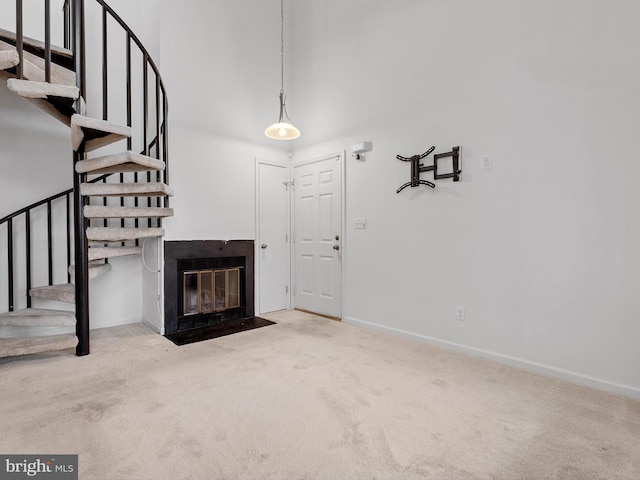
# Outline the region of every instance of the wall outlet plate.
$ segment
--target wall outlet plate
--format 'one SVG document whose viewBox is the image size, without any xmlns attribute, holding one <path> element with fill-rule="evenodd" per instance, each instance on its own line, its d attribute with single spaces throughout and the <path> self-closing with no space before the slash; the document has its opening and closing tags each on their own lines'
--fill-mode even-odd
<svg viewBox="0 0 640 480">
<path fill-rule="evenodd" d="M 463 321 L 465 320 L 465 308 L 460 306 L 457 306 L 455 310 L 456 314 L 456 320 Z"/>
<path fill-rule="evenodd" d="M 356 218 L 355 221 L 355 228 L 358 229 L 366 229 L 367 227 L 367 219 L 365 218 Z"/>
<path fill-rule="evenodd" d="M 491 157 L 487 155 L 483 155 L 481 158 L 481 169 L 485 170 L 493 168 L 492 167 L 492 161 Z"/>
</svg>

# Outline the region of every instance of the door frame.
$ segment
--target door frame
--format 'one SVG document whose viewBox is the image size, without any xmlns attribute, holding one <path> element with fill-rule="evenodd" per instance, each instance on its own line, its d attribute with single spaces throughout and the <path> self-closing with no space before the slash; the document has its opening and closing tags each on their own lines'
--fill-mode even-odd
<svg viewBox="0 0 640 480">
<path fill-rule="evenodd" d="M 254 266 L 255 270 L 254 275 L 254 293 L 255 297 L 254 301 L 256 316 L 261 312 L 260 295 L 260 278 L 261 261 L 259 240 L 260 238 L 260 194 L 261 190 L 260 179 L 260 165 L 266 165 L 278 167 L 285 167 L 287 182 L 291 182 L 292 174 L 292 167 L 290 163 L 277 161 L 265 160 L 255 157 L 255 238 L 254 253 L 255 261 Z M 291 309 L 293 304 L 293 290 L 292 285 L 293 279 L 291 258 L 292 260 L 292 216 L 291 212 L 292 200 L 292 188 L 287 188 L 288 193 L 286 201 L 287 210 L 286 214 L 287 236 L 288 234 L 289 262 L 288 268 L 289 276 L 289 293 L 287 297 L 287 309 Z"/>
<path fill-rule="evenodd" d="M 295 178 L 295 168 L 332 159 L 338 157 L 340 164 L 339 168 L 341 173 L 341 206 L 340 210 L 341 216 L 341 270 L 340 274 L 341 284 L 341 294 L 340 319 L 344 318 L 345 288 L 345 269 L 347 253 L 347 244 L 348 240 L 346 224 L 346 150 L 343 150 L 299 161 L 294 161 L 291 167 L 290 178 Z M 293 293 L 295 289 L 295 284 L 296 280 L 295 275 L 295 248 L 292 241 L 290 243 L 290 252 L 291 256 L 290 261 L 290 308 L 295 308 L 295 301 Z M 291 191 L 289 201 L 290 227 L 290 235 L 295 231 L 294 198 Z"/>
</svg>

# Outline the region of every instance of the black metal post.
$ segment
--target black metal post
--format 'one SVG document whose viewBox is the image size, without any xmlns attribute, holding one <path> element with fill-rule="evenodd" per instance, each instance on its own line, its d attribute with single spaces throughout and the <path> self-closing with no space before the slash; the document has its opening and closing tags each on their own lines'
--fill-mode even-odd
<svg viewBox="0 0 640 480">
<path fill-rule="evenodd" d="M 155 113 L 156 127 L 155 150 L 156 153 L 155 158 L 159 160 L 160 158 L 160 137 L 161 133 L 160 128 L 160 79 L 158 74 L 156 72 L 155 76 L 156 80 L 156 106 Z M 156 182 L 161 182 L 161 175 L 160 171 L 156 171 Z M 156 224 L 158 228 L 162 226 L 162 218 L 158 217 Z M 161 207 L 161 198 L 157 196 L 156 203 L 156 207 Z"/>
<path fill-rule="evenodd" d="M 126 99 L 126 104 L 127 126 L 132 127 L 132 54 L 131 47 L 132 37 L 130 32 L 127 32 L 126 47 L 126 88 L 127 92 Z M 131 136 L 126 139 L 127 145 L 127 150 L 131 151 L 133 147 L 133 140 Z M 137 218 L 133 220 L 135 228 L 138 228 L 139 221 Z M 138 173 L 134 172 L 134 182 L 138 183 Z M 138 208 L 138 197 L 134 197 L 134 206 Z M 120 177 L 120 183 L 124 183 L 124 176 L 121 172 Z M 125 222 L 123 218 L 120 223 L 123 228 L 125 227 Z M 121 197 L 121 206 L 124 206 L 124 197 Z M 136 240 L 135 245 L 138 246 L 138 241 Z M 123 247 L 126 242 L 122 242 Z"/>
<path fill-rule="evenodd" d="M 120 222 L 120 226 L 121 228 L 125 228 L 126 224 L 125 222 L 125 218 L 121 218 Z M 124 173 L 120 173 L 119 176 L 119 181 L 121 184 L 124 183 Z M 123 197 L 120 197 L 120 206 L 123 207 L 125 206 L 125 197 L 121 196 Z M 124 240 L 120 245 L 125 246 L 126 242 Z M 137 198 L 136 196 L 136 200 L 137 202 Z M 137 223 L 136 226 L 137 228 Z"/>
<path fill-rule="evenodd" d="M 71 22 L 70 20 L 71 16 L 71 12 L 69 2 L 69 0 L 65 0 L 63 8 L 63 12 L 64 44 L 64 48 L 69 49 L 71 48 L 71 35 L 70 26 Z"/>
<path fill-rule="evenodd" d="M 76 173 L 75 168 L 76 163 L 84 158 L 83 145 L 81 145 L 78 151 L 73 153 L 74 203 L 74 241 L 75 275 L 76 327 L 76 334 L 78 338 L 78 344 L 75 352 L 79 356 L 89 355 L 90 351 L 90 331 L 88 273 L 88 244 L 86 238 L 86 228 L 87 224 L 83 211 L 85 201 L 80 192 L 80 185 L 86 175 Z M 76 73 L 76 84 L 79 88 L 81 97 L 86 98 L 85 43 L 84 10 L 84 0 L 73 0 L 73 27 L 74 65 Z"/>
<path fill-rule="evenodd" d="M 49 83 L 51 80 L 51 25 L 50 0 L 45 0 L 45 24 L 44 28 L 45 32 L 45 49 L 44 53 L 45 69 L 45 82 Z"/>
<path fill-rule="evenodd" d="M 131 44 L 132 39 L 130 33 L 127 33 L 126 48 L 126 102 L 127 122 L 127 126 L 132 127 L 132 67 Z M 127 137 L 127 150 L 132 150 L 132 137 Z"/>
<path fill-rule="evenodd" d="M 103 197 L 103 202 L 102 202 L 105 207 L 108 205 L 108 199 L 105 195 L 105 197 Z M 104 219 L 103 220 L 103 227 L 108 227 L 108 219 L 106 218 Z M 104 179 L 103 177 L 102 183 L 105 184 L 107 183 L 107 177 L 105 177 Z"/>
<path fill-rule="evenodd" d="M 84 0 L 73 0 L 73 33 L 74 67 L 76 74 L 76 84 L 79 88 L 81 97 L 86 98 L 86 86 L 84 80 L 86 78 L 85 45 L 84 7 Z"/>
<path fill-rule="evenodd" d="M 23 51 L 23 0 L 16 0 L 16 48 L 18 52 L 19 56 L 19 62 L 16 69 L 17 78 L 22 79 L 23 77 L 23 56 L 24 58 Z"/>
<path fill-rule="evenodd" d="M 80 185 L 83 180 L 84 174 L 79 174 L 75 172 L 75 164 L 84 158 L 84 154 L 80 152 L 74 152 L 74 227 L 75 287 L 76 321 L 76 335 L 78 338 L 78 344 L 76 348 L 76 355 L 83 356 L 90 353 L 90 340 L 88 270 L 88 243 L 86 239 L 86 220 L 83 213 L 85 202 L 84 198 L 80 193 Z"/>
<path fill-rule="evenodd" d="M 26 294 L 27 308 L 31 308 L 32 300 L 30 295 L 31 283 L 31 226 L 30 211 L 25 211 L 25 230 L 26 264 Z"/>
<path fill-rule="evenodd" d="M 67 266 L 71 265 L 71 221 L 70 204 L 71 202 L 70 197 L 70 193 L 65 196 L 66 200 L 66 250 L 67 260 L 66 264 Z M 67 270 L 67 282 L 70 283 L 71 281 L 71 276 L 68 268 Z"/>
<path fill-rule="evenodd" d="M 149 100 L 148 85 L 148 57 L 146 53 L 143 53 L 143 72 L 142 70 L 143 77 L 143 143 L 144 155 L 150 156 L 149 148 L 148 135 Z"/>
<path fill-rule="evenodd" d="M 144 154 L 150 157 L 150 151 L 148 137 L 149 109 L 148 62 L 149 58 L 145 51 L 143 55 L 143 142 Z M 147 197 L 147 207 L 152 207 L 152 201 L 151 197 Z M 147 182 L 151 182 L 151 173 L 149 170 L 146 176 Z M 152 225 L 152 218 L 147 218 L 147 225 L 150 229 Z"/>
<path fill-rule="evenodd" d="M 13 281 L 14 277 L 13 270 L 13 228 L 12 219 L 9 219 L 7 223 L 8 264 L 8 308 L 9 312 L 14 311 L 14 288 Z"/>
<path fill-rule="evenodd" d="M 47 247 L 48 269 L 48 284 L 53 286 L 53 256 L 52 233 L 52 205 L 50 200 L 47 204 Z"/>
<path fill-rule="evenodd" d="M 164 183 L 169 184 L 169 165 L 168 142 L 168 103 L 166 93 L 163 87 L 163 134 L 162 138 L 163 148 L 163 159 L 165 163 L 164 176 Z M 164 206 L 169 208 L 169 196 L 164 196 Z"/>
<path fill-rule="evenodd" d="M 102 15 L 102 62 L 103 100 L 103 120 L 108 120 L 108 45 L 107 22 L 107 12 L 105 8 L 103 8 Z"/>
</svg>

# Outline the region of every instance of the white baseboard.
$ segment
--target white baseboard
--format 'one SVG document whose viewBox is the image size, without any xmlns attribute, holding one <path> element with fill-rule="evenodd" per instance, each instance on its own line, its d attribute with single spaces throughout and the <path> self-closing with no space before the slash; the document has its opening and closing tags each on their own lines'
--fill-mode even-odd
<svg viewBox="0 0 640 480">
<path fill-rule="evenodd" d="M 163 328 L 159 325 L 148 319 L 144 317 L 142 319 L 142 323 L 147 326 L 154 331 L 154 332 L 162 335 L 164 332 L 163 333 Z"/>
<path fill-rule="evenodd" d="M 135 318 L 127 319 L 123 319 L 108 321 L 103 321 L 91 326 L 91 330 L 119 326 L 140 323 L 141 319 L 139 317 Z"/>
<path fill-rule="evenodd" d="M 515 357 L 443 340 L 365 321 L 345 316 L 342 321 L 349 324 L 360 326 L 411 339 L 445 349 L 489 359 L 507 365 L 569 381 L 581 385 L 640 400 L 640 388 L 616 383 L 579 373 Z"/>
</svg>

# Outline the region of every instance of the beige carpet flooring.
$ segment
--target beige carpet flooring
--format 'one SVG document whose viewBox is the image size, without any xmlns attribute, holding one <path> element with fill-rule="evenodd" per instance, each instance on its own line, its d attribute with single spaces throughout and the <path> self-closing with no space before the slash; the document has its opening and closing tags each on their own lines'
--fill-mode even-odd
<svg viewBox="0 0 640 480">
<path fill-rule="evenodd" d="M 292 479 L 640 479 L 640 402 L 403 339 L 298 312 L 281 312 L 266 316 L 279 324 L 179 348 L 141 325 L 95 330 L 91 356 L 78 358 L 67 352 L 0 361 L 0 453 L 79 454 L 80 480 Z"/>
</svg>

